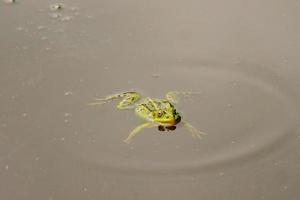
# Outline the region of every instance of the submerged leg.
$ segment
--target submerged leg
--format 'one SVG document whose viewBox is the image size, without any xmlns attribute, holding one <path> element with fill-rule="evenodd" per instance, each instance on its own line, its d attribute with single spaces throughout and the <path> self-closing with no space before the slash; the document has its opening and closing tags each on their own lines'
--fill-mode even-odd
<svg viewBox="0 0 300 200">
<path fill-rule="evenodd" d="M 147 122 L 145 123 L 144 123 L 140 125 L 133 129 L 125 140 L 123 140 L 123 142 L 128 143 L 130 143 L 130 140 L 144 128 L 148 127 L 148 128 L 153 126 L 153 123 Z"/>
<path fill-rule="evenodd" d="M 111 102 L 111 101 L 121 99 L 122 97 L 122 99 L 119 103 L 117 107 L 120 109 L 124 109 L 129 108 L 137 101 L 141 98 L 141 95 L 139 93 L 135 92 L 122 92 L 124 93 L 120 93 L 108 96 L 104 98 L 95 98 L 96 102 L 89 103 L 88 105 L 100 105 Z"/>
<path fill-rule="evenodd" d="M 193 126 L 189 123 L 185 121 L 183 121 L 183 124 L 185 128 L 189 130 L 189 131 L 192 135 L 193 137 L 197 137 L 198 139 L 202 139 L 202 136 L 207 135 L 207 134 L 198 130 Z"/>
</svg>

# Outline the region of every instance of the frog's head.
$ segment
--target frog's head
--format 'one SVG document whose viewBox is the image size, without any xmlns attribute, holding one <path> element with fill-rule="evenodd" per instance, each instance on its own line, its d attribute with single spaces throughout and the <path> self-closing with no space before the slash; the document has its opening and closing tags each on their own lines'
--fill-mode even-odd
<svg viewBox="0 0 300 200">
<path fill-rule="evenodd" d="M 170 109 L 164 110 L 158 110 L 153 112 L 153 120 L 161 124 L 168 125 L 175 125 L 181 121 L 181 117 L 179 113 L 177 112 L 175 108 L 171 107 Z"/>
</svg>

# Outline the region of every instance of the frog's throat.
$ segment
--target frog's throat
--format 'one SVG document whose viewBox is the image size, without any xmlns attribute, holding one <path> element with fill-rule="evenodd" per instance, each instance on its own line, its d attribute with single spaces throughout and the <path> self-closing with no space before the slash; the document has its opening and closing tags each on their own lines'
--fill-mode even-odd
<svg viewBox="0 0 300 200">
<path fill-rule="evenodd" d="M 160 125 L 168 125 L 172 126 L 177 124 L 181 121 L 181 117 L 179 115 L 177 119 L 176 117 L 176 119 L 165 122 L 159 122 Z"/>
</svg>

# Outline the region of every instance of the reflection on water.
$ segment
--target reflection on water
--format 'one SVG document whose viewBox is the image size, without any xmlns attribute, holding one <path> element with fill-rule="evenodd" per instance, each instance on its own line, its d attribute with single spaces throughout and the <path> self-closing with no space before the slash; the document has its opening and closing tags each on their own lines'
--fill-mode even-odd
<svg viewBox="0 0 300 200">
<path fill-rule="evenodd" d="M 26 1 L 0 0 L 0 42 L 1 46 L 0 59 L 0 194 L 3 199 L 46 199 L 50 200 L 69 199 L 151 199 L 156 198 L 165 200 L 188 199 L 299 199 L 299 144 L 300 140 L 299 117 L 300 110 L 299 75 L 299 27 L 295 26 L 300 19 L 297 1 L 220 1 L 128 1 L 91 0 L 81 1 Z M 95 107 L 87 106 L 93 96 L 101 97 L 116 92 L 129 90 L 141 91 L 145 97 L 163 98 L 167 91 L 196 91 L 200 93 L 183 99 L 177 107 L 183 118 L 208 134 L 201 140 L 196 140 L 179 124 L 174 131 L 155 127 L 143 130 L 129 145 L 122 142 L 129 132 L 142 121 L 130 110 L 118 111 L 113 103 Z"/>
</svg>

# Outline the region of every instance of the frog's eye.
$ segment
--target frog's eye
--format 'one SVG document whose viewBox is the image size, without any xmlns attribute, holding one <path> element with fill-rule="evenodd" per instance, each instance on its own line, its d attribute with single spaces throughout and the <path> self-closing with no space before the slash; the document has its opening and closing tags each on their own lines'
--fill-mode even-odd
<svg viewBox="0 0 300 200">
<path fill-rule="evenodd" d="M 162 111 L 158 111 L 157 116 L 160 117 L 164 114 L 163 113 Z"/>
</svg>

